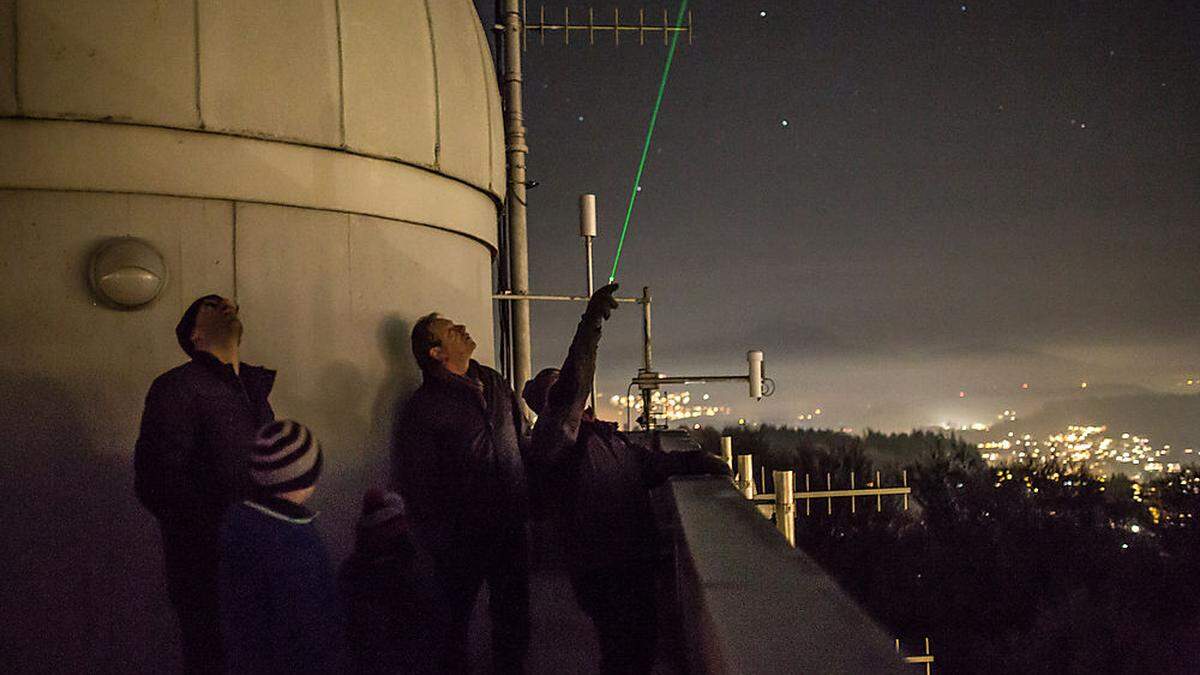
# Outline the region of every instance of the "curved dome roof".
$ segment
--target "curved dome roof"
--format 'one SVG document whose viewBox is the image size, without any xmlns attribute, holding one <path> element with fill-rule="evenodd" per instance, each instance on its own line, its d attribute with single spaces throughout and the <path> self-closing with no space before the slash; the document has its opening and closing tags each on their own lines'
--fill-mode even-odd
<svg viewBox="0 0 1200 675">
<path fill-rule="evenodd" d="M 102 3 L 16 3 L 15 21 L 16 49 L 4 44 L 0 64 L 0 115 L 36 118 L 84 119 L 190 129 L 284 141 L 347 151 L 424 167 L 461 180 L 500 198 L 504 192 L 503 128 L 496 79 L 483 28 L 470 0 L 394 0 L 390 2 L 337 2 L 333 0 L 263 0 L 252 3 L 133 0 L 116 12 Z"/>
</svg>

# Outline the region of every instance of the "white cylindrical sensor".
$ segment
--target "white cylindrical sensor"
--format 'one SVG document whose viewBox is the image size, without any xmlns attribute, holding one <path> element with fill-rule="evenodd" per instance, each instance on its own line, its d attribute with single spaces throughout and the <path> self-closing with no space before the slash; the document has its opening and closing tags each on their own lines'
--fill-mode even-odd
<svg viewBox="0 0 1200 675">
<path fill-rule="evenodd" d="M 762 350 L 752 350 L 747 352 L 747 359 L 749 367 L 749 394 L 751 398 L 758 400 L 762 399 L 763 371 L 763 362 L 764 358 Z"/>
<path fill-rule="evenodd" d="M 580 222 L 580 236 L 585 237 L 595 237 L 597 232 L 596 223 L 596 199 L 594 194 L 581 194 L 579 200 Z"/>
</svg>

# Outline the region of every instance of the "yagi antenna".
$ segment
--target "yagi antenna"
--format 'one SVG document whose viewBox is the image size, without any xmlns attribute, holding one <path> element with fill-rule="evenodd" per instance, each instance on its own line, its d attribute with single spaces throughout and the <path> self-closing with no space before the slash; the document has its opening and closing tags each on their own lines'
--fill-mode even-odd
<svg viewBox="0 0 1200 675">
<path fill-rule="evenodd" d="M 523 0 L 521 13 L 522 21 L 522 48 L 527 49 L 529 32 L 536 32 L 539 44 L 545 44 L 547 32 L 561 33 L 563 44 L 570 45 L 572 33 L 586 33 L 588 46 L 595 44 L 597 34 L 611 33 L 614 45 L 620 46 L 622 33 L 636 35 L 639 45 L 644 45 L 648 36 L 661 35 L 664 47 L 668 44 L 668 39 L 672 33 L 686 33 L 688 44 L 692 45 L 692 12 L 688 10 L 686 25 L 670 23 L 668 11 L 663 7 L 660 24 L 653 17 L 648 24 L 645 9 L 639 9 L 637 23 L 623 23 L 619 8 L 613 8 L 612 23 L 597 23 L 595 9 L 588 7 L 586 24 L 581 21 L 573 22 L 570 7 L 564 7 L 562 11 L 562 23 L 547 21 L 545 4 L 540 5 L 536 22 L 530 23 L 528 19 L 527 4 Z"/>
</svg>

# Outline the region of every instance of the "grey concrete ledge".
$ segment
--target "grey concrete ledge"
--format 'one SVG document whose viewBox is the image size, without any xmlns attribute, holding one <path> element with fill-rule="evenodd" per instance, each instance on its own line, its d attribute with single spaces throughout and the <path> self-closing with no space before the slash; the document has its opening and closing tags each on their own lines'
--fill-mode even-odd
<svg viewBox="0 0 1200 675">
<path fill-rule="evenodd" d="M 491 195 L 454 178 L 401 163 L 292 143 L 168 128 L 89 122 L 0 118 L 0 145 L 6 160 L 0 164 L 0 188 L 89 191 L 164 195 L 274 204 L 369 215 L 428 226 L 459 233 L 482 242 L 495 253 L 497 205 Z"/>
<path fill-rule="evenodd" d="M 895 653 L 892 640 L 808 555 L 787 545 L 774 526 L 737 492 L 727 478 L 675 478 L 669 483 L 679 521 L 678 548 L 679 590 L 686 649 L 693 673 L 912 673 Z"/>
</svg>

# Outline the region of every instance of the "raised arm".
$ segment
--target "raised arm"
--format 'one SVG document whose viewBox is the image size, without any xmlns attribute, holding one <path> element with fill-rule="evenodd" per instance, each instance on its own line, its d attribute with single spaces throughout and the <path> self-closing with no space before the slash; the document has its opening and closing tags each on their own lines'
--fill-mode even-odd
<svg viewBox="0 0 1200 675">
<path fill-rule="evenodd" d="M 578 326 L 557 380 L 548 392 L 546 403 L 534 428 L 531 452 L 536 461 L 548 466 L 556 463 L 563 450 L 574 445 L 577 439 L 581 420 L 595 370 L 597 348 L 601 335 L 601 326 L 618 304 L 612 297 L 619 284 L 609 284 L 596 291 L 591 298 Z"/>
</svg>

